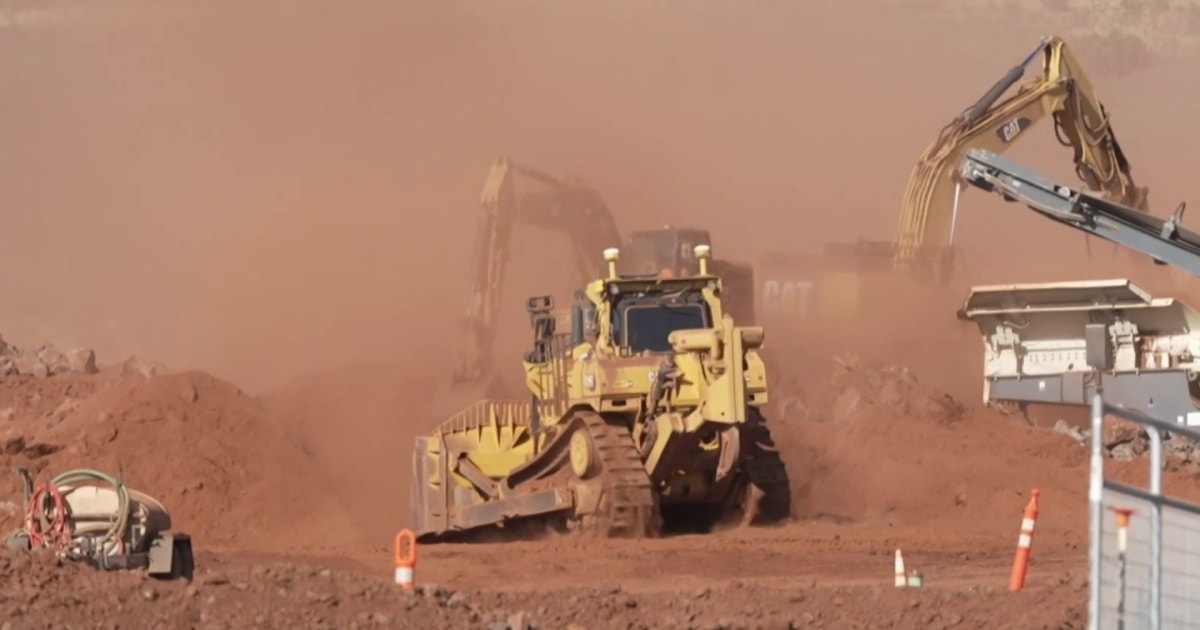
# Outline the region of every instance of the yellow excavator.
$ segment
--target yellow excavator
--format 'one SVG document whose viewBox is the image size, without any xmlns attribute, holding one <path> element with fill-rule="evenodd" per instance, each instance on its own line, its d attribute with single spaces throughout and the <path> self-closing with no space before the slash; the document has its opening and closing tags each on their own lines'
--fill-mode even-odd
<svg viewBox="0 0 1200 630">
<path fill-rule="evenodd" d="M 572 243 L 572 262 L 579 286 L 603 275 L 606 266 L 599 253 L 615 247 L 623 252 L 620 270 L 624 277 L 684 277 L 699 274 L 699 262 L 694 253 L 696 246 L 712 243 L 708 230 L 670 226 L 632 232 L 623 240 L 614 217 L 599 192 L 577 179 L 556 177 L 536 169 L 517 164 L 511 158 L 501 158 L 492 164 L 483 188 L 478 227 L 471 266 L 467 309 L 459 323 L 459 346 L 449 390 L 438 395 L 437 412 L 459 408 L 468 401 L 505 394 L 496 377 L 492 359 L 498 313 L 504 306 L 502 299 L 506 271 L 511 257 L 512 234 L 514 227 L 534 227 L 566 234 Z M 754 325 L 754 280 L 752 266 L 727 261 L 709 260 L 709 269 L 728 283 L 724 301 L 730 314 L 746 325 Z"/>
<path fill-rule="evenodd" d="M 903 279 L 897 272 L 907 273 L 923 285 L 943 286 L 949 282 L 957 256 L 954 240 L 962 187 L 958 179 L 958 167 L 967 149 L 981 148 L 1002 154 L 1038 122 L 1050 115 L 1058 141 L 1072 149 L 1077 173 L 1087 187 L 1127 206 L 1148 212 L 1147 189 L 1135 184 L 1129 162 L 1114 133 L 1107 112 L 1078 59 L 1060 36 L 1048 36 L 1027 56 L 1003 76 L 981 98 L 943 128 L 921 156 L 912 173 L 905 192 L 895 242 L 861 241 L 853 243 L 830 243 L 820 255 L 804 259 L 810 278 L 806 287 L 809 309 L 837 317 L 868 311 L 877 306 L 867 303 L 871 295 L 881 293 L 867 290 L 867 279 L 873 277 L 887 285 Z M 789 262 L 793 266 L 792 277 L 804 275 L 793 260 L 782 258 L 761 263 L 758 271 L 768 282 L 787 275 Z M 1040 61 L 1038 75 L 1022 82 L 1030 66 Z"/>
<path fill-rule="evenodd" d="M 943 129 L 936 140 L 924 151 L 910 178 L 901 211 L 894 257 L 894 268 L 901 270 L 919 269 L 936 261 L 946 275 L 952 262 L 953 242 L 962 186 L 958 178 L 958 168 L 967 148 L 982 148 L 1001 154 L 1028 129 L 1050 114 L 1058 141 L 1072 149 L 1076 173 L 1087 187 L 1125 205 L 1148 213 L 1148 190 L 1135 184 L 1131 166 L 1115 135 L 1106 109 L 1094 91 L 1093 84 L 1062 38 L 1048 35 L 1021 63 L 1015 66 L 974 104 Z M 1022 79 L 1029 65 L 1040 57 L 1041 74 L 1020 85 L 1014 95 L 1003 96 Z"/>
</svg>

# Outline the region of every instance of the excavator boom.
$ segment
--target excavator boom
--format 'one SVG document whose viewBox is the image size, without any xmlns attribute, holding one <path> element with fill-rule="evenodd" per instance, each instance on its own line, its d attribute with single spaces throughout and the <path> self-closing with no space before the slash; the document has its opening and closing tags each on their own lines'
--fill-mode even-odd
<svg viewBox="0 0 1200 630">
<path fill-rule="evenodd" d="M 652 277 L 693 275 L 700 270 L 693 251 L 696 245 L 712 243 L 707 229 L 667 227 L 632 232 L 623 240 L 613 215 L 598 192 L 583 182 L 553 176 L 502 157 L 491 166 L 481 196 L 481 210 L 470 270 L 468 304 L 459 326 L 460 345 L 451 380 L 452 388 L 468 384 L 489 389 L 494 375 L 491 358 L 506 271 L 512 254 L 511 245 L 513 227 L 535 227 L 564 234 L 570 239 L 575 274 L 581 284 L 604 274 L 604 265 L 598 253 L 613 247 L 621 247 L 629 254 L 622 273 Z M 746 324 L 754 324 L 754 275 L 751 266 L 724 260 L 712 260 L 712 269 L 730 282 L 727 299 L 730 313 Z M 537 184 L 530 187 L 518 186 L 517 178 Z"/>
<path fill-rule="evenodd" d="M 600 274 L 601 266 L 594 253 L 620 244 L 620 238 L 614 219 L 598 193 L 582 183 L 557 178 L 533 169 L 517 165 L 506 157 L 496 161 L 490 169 L 481 197 L 481 210 L 471 267 L 469 300 L 465 315 L 459 324 L 461 345 L 452 378 L 454 383 L 479 382 L 489 377 L 492 345 L 495 339 L 495 326 L 505 274 L 511 254 L 511 237 L 514 226 L 532 226 L 565 233 L 572 240 L 573 262 L 580 277 L 589 278 Z M 516 174 L 544 184 L 544 190 L 518 191 L 515 181 Z"/>
<path fill-rule="evenodd" d="M 909 180 L 898 225 L 894 267 L 905 270 L 931 260 L 944 259 L 953 242 L 961 184 L 957 172 L 965 150 L 977 147 L 1001 154 L 1029 128 L 1050 114 L 1060 143 L 1072 148 L 1077 173 L 1086 186 L 1115 201 L 1147 213 L 1147 190 L 1135 185 L 1130 164 L 1115 136 L 1106 111 L 1078 60 L 1060 37 L 1046 37 L 1022 62 L 1015 66 L 978 101 L 948 125 L 922 155 Z M 1041 74 L 1018 87 L 1016 94 L 1004 97 L 1040 56 Z"/>
</svg>

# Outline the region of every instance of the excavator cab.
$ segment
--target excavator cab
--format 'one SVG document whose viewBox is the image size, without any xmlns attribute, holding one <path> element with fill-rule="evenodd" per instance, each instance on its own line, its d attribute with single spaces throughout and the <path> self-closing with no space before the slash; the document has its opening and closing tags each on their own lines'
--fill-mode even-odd
<svg viewBox="0 0 1200 630">
<path fill-rule="evenodd" d="M 708 230 L 667 226 L 662 228 L 632 232 L 623 249 L 625 253 L 623 275 L 675 277 L 698 274 L 699 266 L 693 250 L 696 245 L 710 243 L 711 239 Z"/>
<path fill-rule="evenodd" d="M 620 262 L 622 275 L 666 278 L 692 276 L 700 273 L 700 264 L 694 253 L 695 245 L 712 243 L 709 230 L 693 228 L 681 228 L 668 225 L 661 228 L 636 231 L 631 233 L 623 248 L 624 255 Z M 714 260 L 710 262 L 710 271 L 725 281 L 725 300 L 728 313 L 742 325 L 757 325 L 755 279 L 754 268 L 750 265 L 724 260 Z"/>
</svg>

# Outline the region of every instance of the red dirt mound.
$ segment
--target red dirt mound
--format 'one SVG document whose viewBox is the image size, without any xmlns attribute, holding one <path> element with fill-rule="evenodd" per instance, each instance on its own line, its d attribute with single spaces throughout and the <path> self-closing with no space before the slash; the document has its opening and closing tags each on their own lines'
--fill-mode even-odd
<svg viewBox="0 0 1200 630">
<path fill-rule="evenodd" d="M 9 468 L 22 465 L 53 475 L 71 468 L 91 468 L 122 475 L 129 485 L 159 498 L 172 513 L 175 529 L 192 533 L 199 548 L 251 548 L 267 550 L 292 550 L 346 544 L 347 522 L 330 487 L 303 446 L 266 412 L 261 404 L 232 385 L 199 371 L 146 377 L 138 376 L 9 377 L 0 388 L 0 405 L 11 412 L 4 457 Z M 19 498 L 19 485 L 15 477 L 6 481 L 7 497 Z"/>
<path fill-rule="evenodd" d="M 811 388 L 821 394 L 794 401 L 793 408 L 774 429 L 792 477 L 798 516 L 803 519 L 891 526 L 923 526 L 936 524 L 940 531 L 962 531 L 986 538 L 1011 532 L 1032 487 L 1042 490 L 1043 514 L 1038 523 L 1041 539 L 1077 545 L 1086 539 L 1087 448 L 1075 439 L 987 409 L 972 409 L 944 391 L 924 385 L 908 368 L 865 363 L 851 357 L 843 358 L 825 388 Z M 1107 464 L 1112 475 L 1135 482 L 1145 478 L 1146 461 Z M 1195 496 L 1190 474 L 1182 470 L 1168 474 L 1170 487 Z"/>
</svg>

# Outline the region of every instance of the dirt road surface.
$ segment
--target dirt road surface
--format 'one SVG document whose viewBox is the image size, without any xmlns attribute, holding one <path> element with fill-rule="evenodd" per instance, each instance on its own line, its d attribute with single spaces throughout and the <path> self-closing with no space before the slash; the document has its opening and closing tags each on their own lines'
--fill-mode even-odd
<svg viewBox="0 0 1200 630">
<path fill-rule="evenodd" d="M 429 412 L 449 373 L 454 318 L 461 312 L 479 187 L 488 164 L 502 154 L 554 173 L 580 176 L 603 192 L 624 230 L 672 224 L 708 227 L 717 257 L 752 262 L 765 253 L 819 248 L 824 242 L 890 238 L 910 165 L 940 128 L 971 103 L 1048 31 L 1081 21 L 1067 11 L 1015 10 L 964 21 L 923 2 L 862 7 L 820 2 L 659 3 L 255 2 L 186 2 L 154 20 L 23 28 L 0 40 L 5 109 L 0 175 L 10 213 L 3 230 L 0 331 L 9 342 L 96 348 L 100 373 L 0 376 L 0 464 L 48 473 L 84 466 L 117 472 L 170 507 L 176 528 L 193 534 L 199 566 L 191 584 L 96 572 L 16 555 L 0 555 L 0 628 L 482 628 L 486 630 L 684 628 L 1083 628 L 1086 585 L 1086 454 L 1078 439 L 1052 428 L 1077 410 L 1035 410 L 1029 419 L 980 408 L 980 338 L 952 316 L 967 284 L 1130 276 L 1152 288 L 1196 292 L 1085 243 L 1076 234 L 982 195 L 968 195 L 959 237 L 966 263 L 953 288 L 939 296 L 881 293 L 879 313 L 821 324 L 782 320 L 768 327 L 772 428 L 793 480 L 795 517 L 788 525 L 641 541 L 538 540 L 420 547 L 415 595 L 393 588 L 390 541 L 407 524 L 412 438 L 442 420 Z M 1198 193 L 1189 157 L 1200 138 L 1192 113 L 1200 82 L 1191 65 L 1089 39 L 1079 48 L 1157 214 Z M 568 242 L 554 234 L 519 229 L 496 363 L 511 366 L 526 344 L 523 296 L 567 290 Z M 1006 592 L 1023 508 L 1033 488 L 1041 490 L 1041 512 L 1027 589 Z M 1073 182 L 1069 155 L 1046 126 L 1009 153 L 1032 166 Z M 1173 460 L 1164 479 L 1172 493 L 1199 499 L 1195 465 Z M 0 477 L 0 526 L 19 525 L 19 485 Z M 921 589 L 892 588 L 894 550 L 925 578 Z M 1144 480 L 1146 461 L 1109 462 L 1110 474 L 1134 483 Z M 165 371 L 122 358 L 134 352 L 166 363 Z"/>
</svg>

